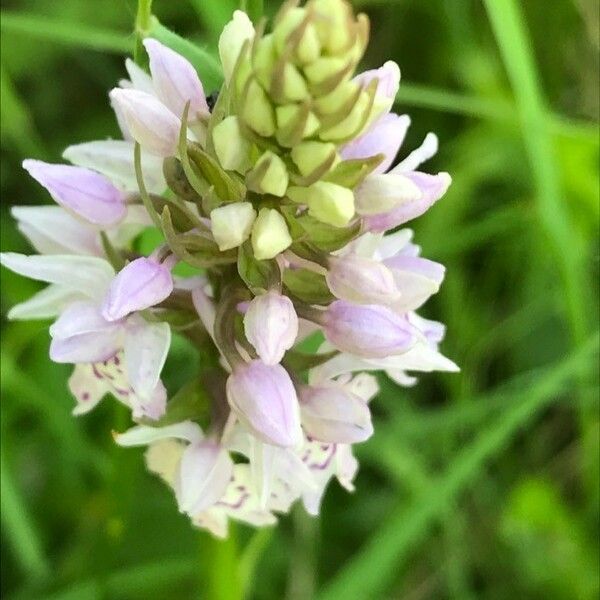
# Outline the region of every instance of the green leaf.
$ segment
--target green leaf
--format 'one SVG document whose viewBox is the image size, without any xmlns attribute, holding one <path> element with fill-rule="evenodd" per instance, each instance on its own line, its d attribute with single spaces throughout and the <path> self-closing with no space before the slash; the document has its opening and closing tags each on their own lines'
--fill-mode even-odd
<svg viewBox="0 0 600 600">
<path fill-rule="evenodd" d="M 281 271 L 276 260 L 257 260 L 254 256 L 250 242 L 246 241 L 239 249 L 238 256 L 238 273 L 251 291 L 256 294 L 281 285 Z"/>
<path fill-rule="evenodd" d="M 309 304 L 327 305 L 335 299 L 331 293 L 326 282 L 324 275 L 315 272 L 308 269 L 301 268 L 299 269 L 285 269 L 283 276 L 283 282 L 286 289 L 294 296 L 298 299 Z"/>
<path fill-rule="evenodd" d="M 238 6 L 237 0 L 220 0 L 216 1 L 198 0 L 190 0 L 190 2 L 197 12 L 202 22 L 210 32 L 215 39 L 219 36 L 226 23 L 232 18 L 233 13 Z"/>
<path fill-rule="evenodd" d="M 571 326 L 571 331 L 575 344 L 581 343 L 588 329 L 587 293 L 588 287 L 580 259 L 585 255 L 564 201 L 559 174 L 559 170 L 546 123 L 547 107 L 542 91 L 520 4 L 513 0 L 483 0 L 515 95 L 517 113 L 522 126 L 523 140 L 529 157 L 536 194 L 539 222 L 549 239 L 556 263 L 562 277 L 564 287 L 565 311 Z"/>
<path fill-rule="evenodd" d="M 116 32 L 80 23 L 70 23 L 60 20 L 37 15 L 19 14 L 2 11 L 0 26 L 3 32 L 22 35 L 26 38 L 40 39 L 81 48 L 87 48 L 104 52 L 112 52 L 122 54 L 130 54 L 134 47 L 134 39 L 126 32 Z"/>
<path fill-rule="evenodd" d="M 50 567 L 42 551 L 42 546 L 32 520 L 26 508 L 26 504 L 18 489 L 6 462 L 4 449 L 0 453 L 0 471 L 1 517 L 4 534 L 11 547 L 15 557 L 25 573 L 31 578 L 43 578 L 50 574 Z"/>
<path fill-rule="evenodd" d="M 155 16 L 153 17 L 151 26 L 149 31 L 149 35 L 177 52 L 189 60 L 198 72 L 206 91 L 220 88 L 223 81 L 223 76 L 219 61 L 215 55 L 204 49 L 183 38 L 162 25 Z"/>
<path fill-rule="evenodd" d="M 326 175 L 323 179 L 326 181 L 332 182 L 347 188 L 352 189 L 359 185 L 385 158 L 383 154 L 379 154 L 365 159 L 355 159 L 343 161 L 338 164 L 333 171 Z"/>
<path fill-rule="evenodd" d="M 215 159 L 205 152 L 202 147 L 194 143 L 188 143 L 187 149 L 188 155 L 193 164 L 197 167 L 203 178 L 212 186 L 219 197 L 224 202 L 238 202 L 244 200 L 246 193 L 246 189 L 244 185 L 240 180 L 224 171 Z"/>
</svg>

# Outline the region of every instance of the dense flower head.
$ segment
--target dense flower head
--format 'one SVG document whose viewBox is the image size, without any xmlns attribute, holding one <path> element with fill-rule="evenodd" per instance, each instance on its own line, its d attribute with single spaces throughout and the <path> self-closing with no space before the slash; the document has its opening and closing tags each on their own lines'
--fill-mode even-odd
<svg viewBox="0 0 600 600">
<path fill-rule="evenodd" d="M 421 257 L 410 230 L 396 228 L 426 212 L 445 192 L 451 182 L 447 173 L 429 174 L 417 169 L 437 151 L 437 137 L 429 133 L 420 148 L 395 161 L 411 119 L 391 112 L 401 77 L 398 66 L 390 61 L 378 69 L 355 73 L 369 41 L 368 17 L 355 15 L 347 0 L 309 0 L 304 4 L 286 2 L 269 28 L 254 25 L 243 11 L 235 11 L 218 44 L 224 80 L 215 103 L 209 100 L 194 66 L 172 49 L 149 37 L 144 43 L 149 69 L 127 60 L 128 77 L 108 95 L 124 139 L 87 142 L 68 147 L 63 156 L 71 165 L 25 160 L 23 166 L 50 195 L 58 206 L 15 207 L 12 215 L 39 255 L 2 254 L 3 266 L 49 286 L 8 313 L 12 319 L 51 319 L 51 360 L 75 365 L 68 385 L 76 400 L 75 415 L 89 412 L 109 393 L 131 410 L 134 427 L 114 437 L 123 446 L 147 445 L 146 465 L 172 488 L 180 511 L 216 535 L 225 537 L 230 517 L 258 526 L 270 525 L 299 499 L 310 514 L 317 514 L 326 485 L 334 476 L 349 491 L 358 467 L 351 448 L 374 434 L 369 404 L 379 389 L 371 371 L 383 371 L 399 385 L 414 385 L 414 372 L 458 369 L 438 351 L 445 327 L 415 313 L 439 289 L 445 274 L 444 266 Z M 213 362 L 179 390 L 167 390 L 160 379 L 174 333 L 198 345 Z M 162 239 L 149 255 L 140 254 L 137 238 L 153 227 Z M 189 390 L 201 383 L 204 370 L 210 367 L 214 381 L 199 398 Z M 315 355 L 301 350 L 308 340 L 321 346 Z M 179 263 L 187 265 L 187 277 L 176 274 Z"/>
</svg>

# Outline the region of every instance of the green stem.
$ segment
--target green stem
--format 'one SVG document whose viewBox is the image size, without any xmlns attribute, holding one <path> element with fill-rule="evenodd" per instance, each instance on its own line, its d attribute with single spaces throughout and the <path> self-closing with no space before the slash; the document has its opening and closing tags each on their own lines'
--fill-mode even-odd
<svg viewBox="0 0 600 600">
<path fill-rule="evenodd" d="M 136 43 L 134 54 L 134 60 L 139 65 L 143 64 L 144 51 L 142 42 L 147 35 L 151 28 L 152 8 L 152 0 L 138 0 L 137 14 L 135 23 Z"/>
<path fill-rule="evenodd" d="M 239 573 L 239 559 L 236 526 L 230 520 L 228 537 L 223 540 L 215 538 L 206 532 L 202 532 L 200 536 L 200 553 L 201 567 L 200 571 L 201 581 L 200 587 L 201 593 L 198 597 L 208 600 L 242 600 L 243 596 Z"/>
</svg>

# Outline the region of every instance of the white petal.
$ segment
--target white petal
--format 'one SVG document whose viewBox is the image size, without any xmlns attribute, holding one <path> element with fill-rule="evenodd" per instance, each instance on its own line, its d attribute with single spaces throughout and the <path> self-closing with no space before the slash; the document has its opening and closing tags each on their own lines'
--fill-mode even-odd
<svg viewBox="0 0 600 600">
<path fill-rule="evenodd" d="M 152 427 L 140 425 L 132 428 L 121 434 L 113 434 L 116 443 L 121 446 L 134 446 L 147 445 L 156 441 L 164 439 L 173 438 L 185 440 L 191 443 L 200 442 L 203 438 L 203 434 L 199 425 L 191 421 L 184 421 L 176 424 L 159 427 Z"/>
<path fill-rule="evenodd" d="M 159 381 L 160 375 L 169 350 L 171 338 L 171 331 L 168 323 L 148 323 L 144 322 L 134 326 L 127 331 L 124 348 L 125 356 L 125 363 L 129 381 L 136 393 L 143 398 L 148 398 L 153 392 Z"/>
<path fill-rule="evenodd" d="M 191 444 L 183 453 L 178 481 L 176 485 L 176 489 L 180 510 L 193 515 L 199 513 L 213 505 L 224 495 L 231 478 L 233 470 L 233 462 L 227 452 L 213 443 L 207 441 Z"/>
<path fill-rule="evenodd" d="M 132 88 L 137 90 L 146 92 L 150 94 L 154 94 L 154 89 L 151 77 L 131 59 L 127 58 L 125 62 L 125 66 L 129 76 Z"/>
<path fill-rule="evenodd" d="M 390 173 L 404 173 L 414 171 L 424 162 L 430 159 L 437 153 L 438 147 L 438 139 L 436 135 L 432 133 L 428 133 L 425 138 L 421 146 L 409 154 L 409 156 L 402 161 L 391 170 Z"/>
<path fill-rule="evenodd" d="M 70 146 L 63 151 L 63 157 L 75 165 L 92 169 L 108 177 L 114 183 L 127 192 L 138 192 L 138 186 L 135 173 L 134 162 L 134 143 L 130 141 L 116 140 L 102 140 L 88 142 Z M 160 194 L 165 190 L 166 184 L 162 169 L 162 159 L 146 152 L 142 152 L 141 160 L 144 177 L 144 182 L 149 192 Z"/>
<path fill-rule="evenodd" d="M 0 254 L 0 263 L 14 272 L 32 279 L 61 285 L 80 292 L 91 298 L 99 298 L 103 296 L 114 275 L 114 270 L 107 261 L 96 257 L 88 257 L 71 255 L 29 256 L 10 252 Z"/>
<path fill-rule="evenodd" d="M 10 320 L 25 320 L 46 319 L 56 317 L 69 304 L 74 301 L 83 299 L 82 294 L 59 285 L 52 284 L 37 293 L 28 300 L 12 307 L 6 316 Z"/>
<path fill-rule="evenodd" d="M 68 214 L 64 209 L 58 206 L 16 206 L 11 208 L 11 214 L 18 222 L 18 228 L 29 240 L 37 251 L 42 254 L 63 254 L 67 253 L 91 255 L 99 255 L 100 247 L 98 243 L 96 230 L 92 227 Z"/>
</svg>

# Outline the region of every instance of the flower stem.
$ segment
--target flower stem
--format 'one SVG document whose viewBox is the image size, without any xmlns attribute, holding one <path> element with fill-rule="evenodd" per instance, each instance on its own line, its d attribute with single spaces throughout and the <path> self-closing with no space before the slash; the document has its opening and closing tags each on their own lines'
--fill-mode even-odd
<svg viewBox="0 0 600 600">
<path fill-rule="evenodd" d="M 134 60 L 140 66 L 143 62 L 143 48 L 142 41 L 147 34 L 151 27 L 152 7 L 152 0 L 138 0 L 138 6 L 135 24 L 136 44 L 134 51 Z"/>
</svg>

